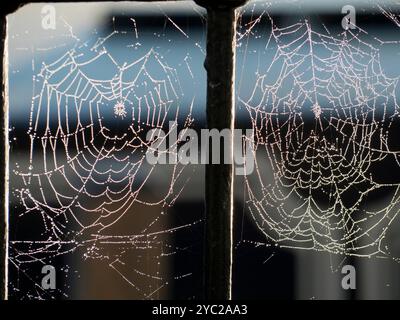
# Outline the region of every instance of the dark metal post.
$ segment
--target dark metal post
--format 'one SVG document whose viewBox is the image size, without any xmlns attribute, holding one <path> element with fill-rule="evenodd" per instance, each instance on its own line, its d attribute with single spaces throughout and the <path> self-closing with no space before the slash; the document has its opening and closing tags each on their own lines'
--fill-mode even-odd
<svg viewBox="0 0 400 320">
<path fill-rule="evenodd" d="M 233 214 L 233 139 L 232 135 L 230 141 L 231 146 L 230 159 L 223 158 L 223 152 L 220 152 L 221 164 L 206 164 L 206 198 L 204 274 L 205 298 L 210 299 L 222 299 L 227 300 L 231 299 L 232 276 Z M 234 90 L 235 68 L 235 60 L 236 8 L 246 3 L 248 0 L 194 0 L 198 4 L 207 9 L 207 54 L 204 66 L 207 72 L 207 123 L 208 129 L 230 129 L 233 136 L 235 116 L 235 95 Z M 210 145 L 209 152 L 209 159 L 212 159 L 212 150 Z"/>
<path fill-rule="evenodd" d="M 0 180 L 0 190 L 1 198 L 0 202 L 1 206 L 0 211 L 0 300 L 5 300 L 8 296 L 8 270 L 7 266 L 8 254 L 8 192 L 8 114 L 7 96 L 8 94 L 6 84 L 8 80 L 6 77 L 7 75 L 7 52 L 4 50 L 6 46 L 6 32 L 7 28 L 5 15 L 3 15 L 0 22 L 1 26 L 0 53 L 2 51 L 1 72 L 1 78 L 0 113 Z M 5 8 L 5 14 L 13 11 L 16 7 L 16 5 L 13 6 L 9 5 Z"/>
<path fill-rule="evenodd" d="M 0 43 L 0 51 L 2 55 L 0 71 L 1 84 L 0 85 L 1 90 L 0 97 L 0 300 L 8 300 L 8 250 L 9 228 L 9 170 L 8 157 L 9 153 L 8 136 L 9 125 L 8 116 L 8 68 L 8 64 L 7 37 L 7 15 L 16 11 L 21 4 L 17 2 L 8 2 L 3 4 L 0 19 L 1 36 Z"/>
</svg>

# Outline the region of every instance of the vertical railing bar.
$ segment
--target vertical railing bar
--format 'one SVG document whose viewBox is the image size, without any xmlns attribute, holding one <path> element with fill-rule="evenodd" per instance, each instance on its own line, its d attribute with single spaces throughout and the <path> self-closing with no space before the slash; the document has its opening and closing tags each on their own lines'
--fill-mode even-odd
<svg viewBox="0 0 400 320">
<path fill-rule="evenodd" d="M 7 27 L 6 16 L 4 15 L 1 20 L 1 31 L 0 52 L 3 52 L 3 55 L 1 71 L 1 100 L 0 123 L 1 127 L 0 140 L 0 174 L 1 178 L 0 185 L 1 202 L 0 217 L 0 300 L 7 300 L 8 296 L 8 250 L 9 212 L 8 208 L 9 204 L 8 197 L 8 118 L 8 103 L 7 66 L 7 41 L 6 37 L 7 31 Z"/>
<path fill-rule="evenodd" d="M 207 72 L 207 126 L 209 130 L 215 129 L 219 130 L 230 129 L 230 149 L 229 155 L 225 156 L 222 141 L 219 150 L 213 150 L 219 152 L 220 164 L 212 164 L 213 152 L 212 144 L 209 147 L 209 158 L 210 164 L 206 164 L 206 196 L 204 266 L 204 278 L 205 298 L 209 299 L 228 300 L 232 298 L 233 234 L 233 189 L 234 181 L 233 140 L 235 120 L 235 62 L 236 40 L 236 8 L 245 4 L 248 0 L 194 0 L 198 4 L 207 9 L 207 51 L 204 65 Z"/>
</svg>

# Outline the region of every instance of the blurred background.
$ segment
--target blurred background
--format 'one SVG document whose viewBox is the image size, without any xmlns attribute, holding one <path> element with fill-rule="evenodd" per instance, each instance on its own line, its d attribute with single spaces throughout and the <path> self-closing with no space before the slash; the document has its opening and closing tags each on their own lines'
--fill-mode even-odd
<svg viewBox="0 0 400 320">
<path fill-rule="evenodd" d="M 8 17 L 8 58 L 10 141 L 10 299 L 197 299 L 202 295 L 202 265 L 204 190 L 204 167 L 200 165 L 158 165 L 152 169 L 140 164 L 128 186 L 138 195 L 126 209 L 115 200 L 107 199 L 103 189 L 124 177 L 123 164 L 139 162 L 141 149 L 114 145 L 107 150 L 118 151 L 114 158 L 107 156 L 101 164 L 104 173 L 109 166 L 115 169 L 112 179 L 86 192 L 98 197 L 84 196 L 78 201 L 97 210 L 88 214 L 79 208 L 64 213 L 56 209 L 60 192 L 73 197 L 67 190 L 86 175 L 78 169 L 51 177 L 52 186 L 29 175 L 46 171 L 44 163 L 65 157 L 65 151 L 78 153 L 91 143 L 79 141 L 69 149 L 44 147 L 42 136 L 57 136 L 57 129 L 64 126 L 58 113 L 63 102 L 78 96 L 80 75 L 74 73 L 74 63 L 81 64 L 89 78 L 100 80 L 92 86 L 109 93 L 119 86 L 100 82 L 113 78 L 121 70 L 117 67 L 135 62 L 127 76 L 139 79 L 136 94 L 147 98 L 147 90 L 160 82 L 166 83 L 166 95 L 172 98 L 161 127 L 165 128 L 170 120 L 177 120 L 180 127 L 185 127 L 188 118 L 195 131 L 205 127 L 206 77 L 203 67 L 206 43 L 206 16 L 204 10 L 188 0 L 168 3 L 113 2 L 52 4 L 50 9 L 43 4 L 28 4 Z M 270 241 L 260 229 L 260 222 L 251 215 L 246 204 L 244 177 L 236 176 L 234 228 L 235 232 L 233 298 L 242 299 L 400 299 L 400 266 L 396 260 L 400 255 L 399 225 L 398 218 L 394 218 L 385 237 L 392 255 L 386 259 L 357 257 L 320 251 L 283 248 Z M 329 30 L 333 34 L 341 33 L 342 7 L 349 4 L 356 8 L 358 27 L 366 31 L 363 40 L 368 43 L 378 38 L 388 42 L 379 48 L 385 75 L 396 77 L 400 76 L 399 55 L 399 4 L 393 1 L 337 1 L 333 3 L 310 0 L 298 1 L 261 1 L 252 1 L 241 10 L 238 28 L 237 63 L 237 93 L 239 97 L 249 97 L 256 86 L 256 74 L 263 70 L 263 61 L 274 58 L 266 48 L 271 32 L 270 18 L 281 26 L 290 25 L 307 17 L 315 31 Z M 151 111 L 147 102 L 132 118 L 120 119 L 112 113 L 113 102 L 120 96 L 113 92 L 113 97 L 99 108 L 103 123 L 110 132 L 121 135 L 135 118 L 155 115 L 162 100 L 153 102 L 156 107 Z M 57 290 L 41 289 L 41 268 L 49 263 L 57 269 Z M 341 268 L 347 264 L 355 265 L 357 272 L 357 290 L 343 290 Z M 86 128 L 94 121 L 83 109 L 76 112 L 70 127 Z M 245 108 L 237 102 L 237 128 L 251 128 L 252 123 Z M 47 87 L 60 88 L 59 82 L 68 75 L 72 75 L 63 89 L 66 98 L 49 94 Z M 54 7 L 55 27 L 46 28 L 47 18 L 52 11 Z M 106 203 L 111 216 L 98 211 L 97 203 Z M 376 174 L 399 171 L 396 165 L 380 169 Z M 83 140 L 93 134 L 84 129 Z M 125 187 L 114 183 L 119 193 Z M 40 138 L 32 142 L 32 131 Z M 98 96 L 85 97 L 92 103 Z M 387 200 L 376 197 L 374 204 Z M 145 65 L 142 57 L 150 57 Z M 112 225 L 102 229 L 111 219 Z M 54 77 L 45 77 L 54 72 Z M 148 122 L 144 127 L 153 127 Z M 96 59 L 101 56 L 107 60 Z"/>
</svg>

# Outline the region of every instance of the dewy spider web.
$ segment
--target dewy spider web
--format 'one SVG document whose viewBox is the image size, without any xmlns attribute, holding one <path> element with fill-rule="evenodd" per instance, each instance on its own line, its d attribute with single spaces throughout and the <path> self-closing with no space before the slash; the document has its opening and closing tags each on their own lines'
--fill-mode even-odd
<svg viewBox="0 0 400 320">
<path fill-rule="evenodd" d="M 32 104 L 27 135 L 29 148 L 27 164 L 15 164 L 13 172 L 23 184 L 13 189 L 13 196 L 20 201 L 15 224 L 19 227 L 39 218 L 42 229 L 39 234 L 10 238 L 10 261 L 22 278 L 28 278 L 34 285 L 24 293 L 17 280 L 11 284 L 12 295 L 32 298 L 52 298 L 55 294 L 42 290 L 40 283 L 40 267 L 74 253 L 74 260 L 94 261 L 120 277 L 141 298 L 153 299 L 174 280 L 186 277 L 191 272 L 166 275 L 162 272 L 165 259 L 185 250 L 177 245 L 167 236 L 189 228 L 196 222 L 167 225 L 164 220 L 187 181 L 182 166 L 151 166 L 143 159 L 149 143 L 144 139 L 147 131 L 153 128 L 168 129 L 168 122 L 175 119 L 185 129 L 193 124 L 192 108 L 182 104 L 184 95 L 193 94 L 198 89 L 186 90 L 177 66 L 164 57 L 165 52 L 159 52 L 156 42 L 166 38 L 165 31 L 153 33 L 152 46 L 145 50 L 141 42 L 143 31 L 132 17 L 129 32 L 116 28 L 109 34 L 80 40 L 68 24 L 69 37 L 78 43 L 56 58 L 44 59 L 40 72 L 35 72 Z M 239 66 L 238 107 L 246 111 L 255 132 L 256 173 L 245 177 L 246 205 L 258 227 L 272 243 L 280 246 L 359 256 L 392 255 L 384 239 L 399 207 L 398 147 L 395 134 L 398 129 L 398 77 L 388 75 L 382 65 L 380 54 L 385 42 L 367 36 L 363 28 L 335 33 L 306 19 L 282 25 L 269 15 L 270 3 L 264 3 L 262 13 L 254 15 L 248 24 L 238 25 L 238 58 L 244 60 Z M 175 32 L 202 54 L 200 61 L 204 59 L 203 45 L 192 40 L 190 34 L 164 13 L 166 24 L 171 24 Z M 162 171 L 167 187 L 163 193 L 149 195 L 146 190 Z M 188 53 L 178 64 L 182 65 L 191 81 L 199 81 Z M 62 269 L 70 279 L 76 277 L 77 267 L 66 260 Z M 379 167 L 390 167 L 394 175 L 383 178 L 377 172 Z M 70 282 L 56 292 L 69 298 L 71 288 Z M 398 17 L 385 8 L 379 7 L 384 15 L 396 23 Z M 124 54 L 113 52 L 113 39 L 119 39 L 118 48 L 124 48 Z M 255 77 L 251 70 L 250 60 L 256 63 Z M 379 205 L 370 205 L 377 197 L 384 201 Z M 127 223 L 125 217 L 135 216 L 135 223 Z M 258 27 L 271 26 L 265 33 L 260 33 Z M 151 280 L 144 286 L 140 285 L 142 278 Z M 196 106 L 196 100 L 191 96 L 189 105 Z M 252 53 L 250 47 L 262 44 Z M 256 7 L 251 3 L 243 12 Z M 53 47 L 60 51 L 64 44 Z M 253 86 L 248 91 L 243 83 Z M 254 77 L 248 81 L 241 81 L 245 77 Z M 11 149 L 17 142 L 11 141 Z"/>
<path fill-rule="evenodd" d="M 399 170 L 399 145 L 395 141 L 399 122 L 398 89 L 398 77 L 387 76 L 381 65 L 380 49 L 384 42 L 377 39 L 366 39 L 368 34 L 365 30 L 358 28 L 333 33 L 323 25 L 314 26 L 307 18 L 302 18 L 292 24 L 277 23 L 269 13 L 270 5 L 260 14 L 255 14 L 250 22 L 241 25 L 238 43 L 239 56 L 244 51 L 244 60 L 251 50 L 249 42 L 267 38 L 258 52 L 254 84 L 250 94 L 239 86 L 239 107 L 248 111 L 255 134 L 255 152 L 257 159 L 255 174 L 245 177 L 246 207 L 251 213 L 258 227 L 271 242 L 282 247 L 297 248 L 360 256 L 392 256 L 385 238 L 388 229 L 397 215 L 400 205 L 400 192 L 398 174 L 386 179 L 378 175 L 376 170 Z M 257 27 L 261 22 L 271 24 L 266 37 Z M 372 205 L 373 200 L 380 197 L 384 204 Z M 254 11 L 255 4 L 245 9 Z"/>
<path fill-rule="evenodd" d="M 20 191 L 26 208 L 53 212 L 59 217 L 69 215 L 81 228 L 85 229 L 98 226 L 101 230 L 109 227 L 125 214 L 134 201 L 140 201 L 139 193 L 143 185 L 152 173 L 153 167 L 146 168 L 145 151 L 149 143 L 143 138 L 141 133 L 149 128 L 164 128 L 166 120 L 176 121 L 179 113 L 179 92 L 176 92 L 176 80 L 172 69 L 163 64 L 157 54 L 151 49 L 145 56 L 130 64 L 118 66 L 106 51 L 96 52 L 95 57 L 78 63 L 81 54 L 73 51 L 68 53 L 51 65 L 45 65 L 39 77 L 44 82 L 41 91 L 33 100 L 34 109 L 31 115 L 31 124 L 29 132 L 31 143 L 30 167 L 28 172 L 20 174 L 29 188 Z M 104 56 L 115 64 L 118 73 L 110 80 L 96 80 L 88 76 L 83 69 L 88 64 L 106 65 L 107 61 L 99 61 Z M 149 63 L 156 63 L 165 75 L 165 79 L 153 78 L 148 70 Z M 57 190 L 51 179 L 57 179 L 60 174 L 65 180 L 67 189 Z M 50 194 L 43 194 L 43 187 L 47 184 L 54 193 L 55 203 L 50 205 L 46 199 Z M 153 203 L 142 201 L 146 204 L 165 203 L 172 193 L 172 186 L 165 195 Z M 88 219 L 87 215 L 80 216 L 77 211 L 100 213 Z M 37 155 L 43 162 L 34 159 L 34 151 L 38 146 L 43 151 Z M 87 199 L 102 199 L 92 207 L 87 205 Z M 58 124 L 56 128 L 51 128 L 50 120 L 55 118 Z M 57 234 L 57 226 L 51 224 L 52 233 Z M 142 175 L 140 183 L 135 180 L 139 171 Z M 173 173 L 172 180 L 176 180 L 179 175 L 179 171 Z M 39 169 L 33 166 L 41 162 Z M 57 154 L 58 148 L 64 151 Z M 38 188 L 32 188 L 37 183 Z"/>
<path fill-rule="evenodd" d="M 32 292 L 28 292 L 27 296 L 32 298 L 51 297 L 41 286 L 30 266 L 38 261 L 40 265 L 53 263 L 58 257 L 77 252 L 85 260 L 95 259 L 108 265 L 110 272 L 115 272 L 132 288 L 139 298 L 151 299 L 155 297 L 173 281 L 190 275 L 190 271 L 184 274 L 162 271 L 162 262 L 183 249 L 175 245 L 170 235 L 198 222 L 175 225 L 166 222 L 165 216 L 180 194 L 189 177 L 182 172 L 188 167 L 177 164 L 167 165 L 151 165 L 146 161 L 145 154 L 151 142 L 146 139 L 147 131 L 158 127 L 170 134 L 172 130 L 178 130 L 176 126 L 170 127 L 170 120 L 179 123 L 179 130 L 192 126 L 193 122 L 192 109 L 195 98 L 184 97 L 192 102 L 188 107 L 181 102 L 186 93 L 182 87 L 177 69 L 170 66 L 153 45 L 145 52 L 138 39 L 138 32 L 135 22 L 129 32 L 114 28 L 111 34 L 83 41 L 79 40 L 73 48 L 51 63 L 43 62 L 40 73 L 33 77 L 36 91 L 33 96 L 28 128 L 29 152 L 29 163 L 27 169 L 17 166 L 13 173 L 22 178 L 23 186 L 15 190 L 23 208 L 19 220 L 30 216 L 41 217 L 43 227 L 39 239 L 11 240 L 10 263 L 34 283 Z M 166 188 L 149 197 L 147 187 L 160 179 L 165 179 Z M 128 39 L 123 60 L 111 42 L 119 41 L 119 51 Z M 136 224 L 124 228 L 128 215 L 134 215 Z M 134 281 L 139 278 L 148 279 L 147 287 L 142 287 Z M 185 57 L 186 72 L 193 76 L 189 63 L 190 54 Z M 68 297 L 70 283 L 64 289 L 56 288 L 63 296 Z M 19 289 L 17 284 L 12 284 L 12 290 L 17 293 Z M 73 272 L 67 264 L 64 269 L 66 273 Z M 174 147 L 168 151 L 174 153 Z"/>
</svg>

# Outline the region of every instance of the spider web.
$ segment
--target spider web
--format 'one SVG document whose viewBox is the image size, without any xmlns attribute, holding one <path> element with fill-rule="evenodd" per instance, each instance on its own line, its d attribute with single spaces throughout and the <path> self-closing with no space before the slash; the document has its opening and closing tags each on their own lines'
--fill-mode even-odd
<svg viewBox="0 0 400 320">
<path fill-rule="evenodd" d="M 72 27 L 65 22 L 75 43 L 71 48 L 50 62 L 44 60 L 38 74 L 33 77 L 34 90 L 26 138 L 29 146 L 28 165 L 15 165 L 14 174 L 22 179 L 22 187 L 12 189 L 22 208 L 18 214 L 18 226 L 40 220 L 41 230 L 35 230 L 35 237 L 13 238 L 10 244 L 10 263 L 18 270 L 18 274 L 32 282 L 32 289 L 21 294 L 25 298 L 40 298 L 69 297 L 71 282 L 53 292 L 43 290 L 36 274 L 41 274 L 34 265 L 53 264 L 71 254 L 77 255 L 89 264 L 97 261 L 103 264 L 106 271 L 116 274 L 131 288 L 135 298 L 150 299 L 165 296 L 169 286 L 175 281 L 191 275 L 190 269 L 186 274 L 168 270 L 172 257 L 185 249 L 174 243 L 174 234 L 191 227 L 200 221 L 175 223 L 168 220 L 169 211 L 187 184 L 190 174 L 183 172 L 189 168 L 178 164 L 164 165 L 150 165 L 146 159 L 146 152 L 154 139 L 146 140 L 146 133 L 152 129 L 163 129 L 168 138 L 175 131 L 193 127 L 192 108 L 195 102 L 194 91 L 186 92 L 180 82 L 180 69 L 171 66 L 153 44 L 147 50 L 140 40 L 136 22 L 127 30 L 117 28 L 113 17 L 113 32 L 104 36 L 96 31 L 90 37 L 81 40 L 72 32 Z M 79 267 L 62 260 L 64 276 L 80 281 Z M 190 54 L 185 56 L 185 71 L 194 77 L 190 65 Z M 12 294 L 18 295 L 20 289 L 18 283 L 11 283 Z M 178 142 L 174 141 L 168 152 L 174 157 Z M 175 33 L 186 33 L 175 24 Z M 167 37 L 164 29 L 155 37 Z M 157 193 L 152 193 L 150 188 L 158 185 Z M 116 40 L 119 44 L 117 52 L 113 44 Z M 202 47 L 196 42 L 197 51 Z M 188 98 L 191 104 L 184 105 Z"/>
<path fill-rule="evenodd" d="M 12 294 L 30 298 L 54 298 L 56 294 L 42 290 L 36 265 L 50 264 L 73 254 L 86 263 L 102 265 L 108 273 L 116 275 L 142 299 L 162 297 L 173 282 L 191 276 L 191 272 L 183 273 L 164 271 L 170 258 L 189 250 L 174 243 L 170 236 L 191 228 L 200 221 L 176 224 L 168 221 L 171 209 L 183 191 L 187 181 L 187 167 L 176 164 L 167 167 L 147 164 L 144 157 L 150 143 L 144 138 L 149 129 L 161 128 L 170 133 L 169 121 L 176 121 L 181 129 L 192 127 L 194 122 L 192 108 L 195 104 L 194 89 L 186 90 L 179 70 L 156 45 L 147 48 L 140 42 L 144 32 L 132 17 L 129 31 L 114 27 L 112 32 L 104 35 L 96 32 L 90 37 L 79 37 L 67 23 L 68 36 L 76 43 L 53 59 L 46 58 L 33 79 L 34 90 L 27 131 L 27 164 L 15 164 L 13 172 L 23 185 L 13 188 L 13 195 L 20 203 L 16 218 L 18 227 L 40 220 L 41 229 L 34 232 L 34 236 L 14 236 L 10 244 L 10 262 L 22 277 L 28 278 L 33 285 L 29 292 L 22 292 L 17 281 L 11 284 Z M 238 25 L 238 55 L 243 61 L 238 66 L 238 108 L 246 114 L 255 132 L 255 173 L 244 177 L 246 206 L 260 231 L 269 241 L 252 244 L 314 250 L 344 255 L 393 257 L 386 236 L 397 215 L 399 205 L 398 146 L 395 136 L 399 129 L 398 106 L 398 75 L 393 76 L 382 65 L 381 50 L 387 44 L 398 45 L 398 41 L 388 41 L 368 36 L 368 32 L 361 28 L 333 31 L 304 17 L 295 22 L 279 21 L 270 13 L 272 5 L 268 2 L 259 5 L 251 4 L 241 12 L 253 11 L 251 21 Z M 186 30 L 161 11 L 175 32 L 203 54 L 202 44 L 193 40 Z M 180 63 L 195 86 L 197 79 L 188 53 Z M 80 279 L 79 268 L 62 260 L 65 278 Z M 399 18 L 387 8 L 378 4 L 378 9 L 396 26 Z M 112 41 L 122 38 L 124 54 L 113 52 Z M 69 298 L 71 282 L 56 290 L 58 294 Z M 162 179 L 164 191 L 151 194 L 149 188 Z M 153 33 L 153 44 L 166 36 L 163 29 Z M 40 51 L 64 50 L 65 43 L 56 47 Z M 257 61 L 255 73 L 251 73 L 250 61 Z M 191 103 L 188 107 L 181 102 L 189 95 Z M 382 176 L 387 167 L 390 173 Z M 253 50 L 254 43 L 260 46 Z"/>
<path fill-rule="evenodd" d="M 245 87 L 244 80 L 239 80 L 239 109 L 246 110 L 255 133 L 255 152 L 256 160 L 255 173 L 245 177 L 245 202 L 259 230 L 263 232 L 269 241 L 266 245 L 321 251 L 337 254 L 369 257 L 374 256 L 392 257 L 390 246 L 385 237 L 399 210 L 400 182 L 397 172 L 399 164 L 399 147 L 395 140 L 398 133 L 399 118 L 398 93 L 398 76 L 389 76 L 382 66 L 381 49 L 387 43 L 398 45 L 398 41 L 385 41 L 369 36 L 368 32 L 358 27 L 354 29 L 331 31 L 322 23 L 312 23 L 309 17 L 302 17 L 293 22 L 271 16 L 274 6 L 268 3 L 260 5 L 253 4 L 242 10 L 252 12 L 251 20 L 240 24 L 238 38 L 238 51 L 243 60 L 243 70 L 251 73 L 249 65 L 252 56 L 258 61 L 250 91 Z M 384 10 L 385 16 L 396 22 L 397 16 Z M 262 44 L 256 50 L 251 45 L 252 40 Z M 267 23 L 269 30 L 262 29 Z"/>
</svg>

